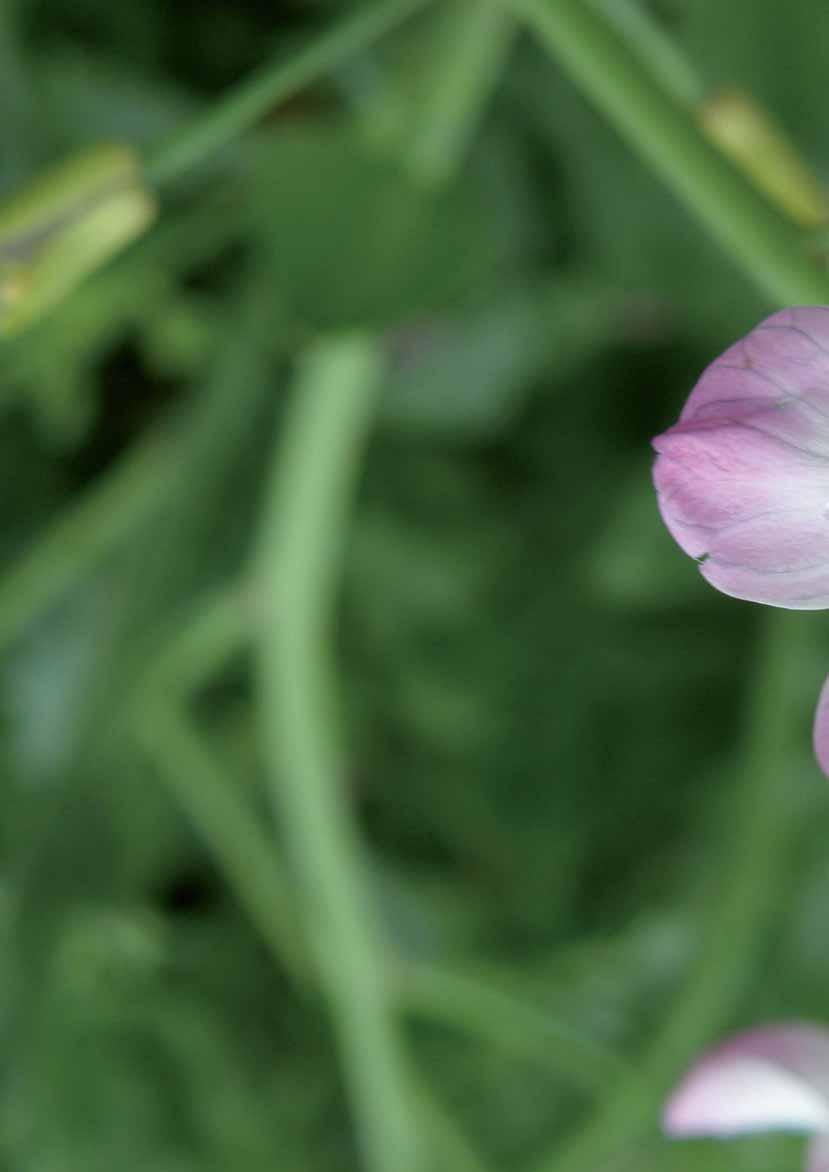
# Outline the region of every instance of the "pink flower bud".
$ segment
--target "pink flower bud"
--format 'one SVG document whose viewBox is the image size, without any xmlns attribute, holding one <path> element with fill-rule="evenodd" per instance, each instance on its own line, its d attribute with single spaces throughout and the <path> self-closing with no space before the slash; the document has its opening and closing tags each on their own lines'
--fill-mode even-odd
<svg viewBox="0 0 829 1172">
<path fill-rule="evenodd" d="M 678 423 L 653 441 L 658 457 L 653 470 L 659 505 L 665 524 L 681 547 L 698 561 L 703 575 L 714 587 L 734 597 L 791 609 L 829 609 L 829 307 L 795 307 L 770 316 L 707 368 L 689 396 Z M 821 693 L 814 725 L 814 747 L 820 767 L 829 775 L 829 682 Z"/>
<path fill-rule="evenodd" d="M 807 307 L 786 310 L 769 317 L 708 367 L 693 390 L 677 424 L 653 441 L 659 454 L 653 471 L 662 517 L 680 546 L 699 561 L 702 574 L 722 592 L 743 599 L 794 609 L 829 608 L 829 308 Z"/>
</svg>

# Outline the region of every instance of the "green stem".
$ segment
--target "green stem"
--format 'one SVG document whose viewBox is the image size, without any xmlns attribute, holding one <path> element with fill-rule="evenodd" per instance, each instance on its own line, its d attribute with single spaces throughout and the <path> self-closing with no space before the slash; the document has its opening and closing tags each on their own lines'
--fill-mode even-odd
<svg viewBox="0 0 829 1172">
<path fill-rule="evenodd" d="M 399 1007 L 408 1014 L 432 1022 L 439 1021 L 507 1053 L 532 1061 L 555 1073 L 570 1085 L 577 1085 L 593 1094 L 604 1091 L 631 1073 L 630 1065 L 604 1047 L 576 1033 L 548 1015 L 494 986 L 467 975 L 448 972 L 442 968 L 420 962 L 406 962 L 396 970 L 393 985 Z"/>
<path fill-rule="evenodd" d="M 609 22 L 583 0 L 508 0 L 509 6 L 521 15 L 546 47 L 612 123 L 775 303 L 829 303 L 829 279 L 805 255 L 803 234 L 775 210 L 727 158 L 703 137 L 676 98 L 664 90 Z"/>
<path fill-rule="evenodd" d="M 410 171 L 426 185 L 440 186 L 450 180 L 459 160 L 465 157 L 472 136 L 479 125 L 481 111 L 491 94 L 494 83 L 500 76 L 515 34 L 515 21 L 497 0 L 450 0 L 436 16 L 428 74 L 406 158 Z"/>
<path fill-rule="evenodd" d="M 437 1167 L 446 1172 L 489 1172 L 488 1166 L 458 1126 L 451 1114 L 432 1089 L 430 1081 L 414 1071 L 411 1076 L 412 1093 L 421 1119 L 432 1140 L 438 1156 Z"/>
<path fill-rule="evenodd" d="M 406 1172 L 419 1166 L 417 1129 L 411 1115 L 404 1063 L 383 970 L 384 964 L 362 848 L 349 805 L 347 768 L 337 720 L 332 666 L 329 659 L 333 609 L 340 576 L 344 538 L 363 451 L 382 384 L 383 367 L 380 346 L 368 337 L 352 335 L 319 342 L 305 358 L 283 429 L 263 521 L 261 560 L 260 698 L 266 761 L 275 801 L 302 880 L 306 930 L 317 964 L 318 978 L 331 1009 L 367 1167 L 375 1172 Z"/>
<path fill-rule="evenodd" d="M 167 640 L 141 682 L 141 696 L 150 696 L 159 691 L 184 702 L 200 687 L 220 672 L 230 658 L 242 651 L 248 644 L 252 621 L 250 602 L 244 589 L 238 584 L 213 593 L 204 603 L 194 605 L 194 615 L 181 630 Z"/>
<path fill-rule="evenodd" d="M 161 508 L 174 482 L 177 463 L 177 444 L 171 435 L 152 439 L 129 455 L 54 523 L 51 529 L 0 578 L 0 652 L 6 649 L 37 615 L 77 584 L 96 567 L 114 545 L 155 510 Z"/>
<path fill-rule="evenodd" d="M 91 575 L 111 552 L 175 495 L 175 484 L 194 429 L 200 427 L 198 407 L 129 451 L 113 468 L 107 471 L 56 517 L 55 521 L 0 576 L 0 655 L 42 614 Z M 146 241 L 140 263 L 140 277 L 166 257 L 156 293 L 161 295 L 180 272 L 214 254 L 214 250 L 237 236 L 239 219 L 221 205 L 209 200 L 207 208 L 172 221 Z M 120 304 L 114 292 L 111 301 L 130 322 L 139 311 L 131 300 Z M 20 348 L 18 361 L 26 367 L 26 347 L 32 347 L 31 336 L 10 343 Z M 8 367 L 8 384 L 14 385 L 15 361 Z M 230 399 L 234 419 L 243 417 Z M 142 290 L 146 282 L 136 277 L 134 285 Z M 130 284 L 121 273 L 121 285 Z M 140 261 L 133 259 L 127 272 Z"/>
<path fill-rule="evenodd" d="M 297 928 L 288 879 L 277 860 L 273 841 L 258 817 L 228 781 L 189 719 L 173 698 L 161 692 L 135 710 L 131 727 L 137 740 L 221 866 L 226 878 L 281 969 L 285 969 L 300 988 L 308 978 L 304 945 Z"/>
<path fill-rule="evenodd" d="M 426 0 L 375 0 L 340 20 L 315 41 L 286 59 L 282 55 L 244 81 L 216 106 L 151 154 L 146 163 L 146 174 L 153 184 L 162 185 L 174 180 L 232 141 L 262 118 L 271 108 L 337 68 L 423 6 Z"/>
<path fill-rule="evenodd" d="M 710 1042 L 732 1015 L 757 970 L 778 905 L 777 889 L 788 858 L 796 823 L 787 813 L 792 730 L 797 727 L 800 713 L 792 708 L 803 659 L 803 628 L 798 617 L 777 613 L 764 616 L 765 635 L 747 711 L 740 786 L 734 795 L 731 816 L 723 834 L 723 863 L 714 879 L 706 906 L 711 908 L 698 963 L 667 1022 L 640 1065 L 637 1078 L 625 1080 L 604 1103 L 593 1120 L 563 1150 L 557 1149 L 535 1165 L 535 1172 L 592 1172 L 611 1163 L 655 1127 L 665 1096 L 691 1058 Z"/>
<path fill-rule="evenodd" d="M 342 561 L 344 536 L 362 454 L 379 398 L 384 363 L 382 339 L 352 335 L 321 341 L 307 353 L 279 445 L 279 454 L 263 522 L 260 564 L 264 626 L 260 640 L 260 699 L 266 755 L 275 802 L 282 813 L 287 839 L 294 844 L 307 907 L 306 924 L 317 962 L 319 980 L 331 1010 L 367 1167 L 374 1172 L 409 1172 L 424 1165 L 423 1145 L 411 1110 L 411 1088 L 384 969 L 383 948 L 371 900 L 366 858 L 349 804 L 345 755 L 337 722 L 333 667 L 330 661 L 331 630 Z M 427 144 L 423 176 L 433 183 L 450 179 L 482 106 L 491 91 L 497 54 L 486 51 L 480 39 L 480 11 L 465 4 L 452 42 L 458 53 L 448 53 L 434 77 L 437 93 L 420 133 Z M 474 53 L 462 51 L 471 22 L 478 31 Z M 504 23 L 487 12 L 484 28 L 491 34 Z"/>
<path fill-rule="evenodd" d="M 594 5 L 613 23 L 665 91 L 672 94 L 678 102 L 692 108 L 698 106 L 706 96 L 706 86 L 688 59 L 645 5 L 638 0 L 590 0 Z"/>
</svg>

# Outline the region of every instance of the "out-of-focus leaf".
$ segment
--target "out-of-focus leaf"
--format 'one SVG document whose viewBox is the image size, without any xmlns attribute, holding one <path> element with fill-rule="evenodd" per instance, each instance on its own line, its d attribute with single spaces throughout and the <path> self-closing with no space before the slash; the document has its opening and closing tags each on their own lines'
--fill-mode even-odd
<svg viewBox="0 0 829 1172">
<path fill-rule="evenodd" d="M 558 161 L 557 183 L 551 186 L 549 198 L 560 216 L 566 216 L 581 255 L 589 254 L 591 267 L 610 281 L 640 294 L 646 293 L 692 317 L 695 334 L 720 345 L 746 331 L 768 307 L 741 271 L 704 232 L 688 210 L 659 182 L 570 85 L 539 61 L 530 59 L 513 76 L 514 98 L 529 126 Z"/>
<path fill-rule="evenodd" d="M 541 314 L 529 295 L 516 292 L 511 298 L 465 317 L 412 323 L 393 334 L 390 340 L 395 362 L 394 374 L 387 393 L 385 416 L 391 423 L 409 428 L 482 437 L 500 431 L 520 408 L 547 353 Z"/>
<path fill-rule="evenodd" d="M 149 77 L 135 69 L 129 70 L 102 55 L 68 46 L 57 52 L 51 52 L 38 62 L 36 73 L 39 98 L 53 128 L 58 129 L 66 142 L 79 144 L 94 141 L 130 141 L 137 144 L 153 143 L 192 117 L 199 104 L 174 82 Z"/>
<path fill-rule="evenodd" d="M 299 317 L 308 324 L 332 328 L 359 325 L 380 326 L 480 299 L 508 269 L 508 249 L 485 193 L 476 183 L 463 181 L 440 196 L 424 189 L 388 158 L 370 149 L 347 126 L 307 126 L 281 132 L 261 158 L 253 178 L 258 221 L 286 299 Z"/>
<path fill-rule="evenodd" d="M 394 362 L 385 405 L 385 418 L 393 425 L 430 434 L 448 434 L 483 440 L 507 429 L 533 394 L 538 394 L 538 381 L 543 378 L 551 383 L 550 395 L 571 393 L 570 381 L 584 362 L 603 347 L 634 332 L 637 312 L 647 309 L 618 291 L 577 277 L 563 277 L 546 283 L 514 289 L 484 308 L 449 317 L 414 322 L 390 334 L 390 347 Z"/>
<path fill-rule="evenodd" d="M 686 556 L 678 549 L 660 523 L 648 467 L 643 460 L 636 468 L 628 484 L 620 486 L 605 532 L 592 547 L 585 569 L 590 588 L 603 600 L 611 604 L 641 608 L 656 606 L 673 608 L 684 602 L 703 602 L 710 599 L 709 589 Z"/>
</svg>

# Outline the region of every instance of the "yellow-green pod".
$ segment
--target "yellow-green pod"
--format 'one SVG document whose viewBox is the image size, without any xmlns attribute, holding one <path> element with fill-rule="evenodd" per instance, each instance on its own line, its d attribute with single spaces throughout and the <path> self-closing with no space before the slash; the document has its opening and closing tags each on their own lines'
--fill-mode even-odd
<svg viewBox="0 0 829 1172">
<path fill-rule="evenodd" d="M 699 120 L 706 134 L 748 174 L 770 199 L 798 223 L 806 227 L 817 227 L 829 219 L 829 204 L 824 190 L 783 130 L 759 104 L 746 94 L 736 90 L 728 90 L 714 95 L 703 103 L 699 111 Z"/>
<path fill-rule="evenodd" d="M 147 229 L 157 212 L 156 200 L 144 184 L 140 159 L 129 147 L 114 145 L 94 148 L 59 165 L 37 178 L 32 184 L 0 206 L 0 335 L 15 334 L 71 292 L 83 279 Z"/>
</svg>

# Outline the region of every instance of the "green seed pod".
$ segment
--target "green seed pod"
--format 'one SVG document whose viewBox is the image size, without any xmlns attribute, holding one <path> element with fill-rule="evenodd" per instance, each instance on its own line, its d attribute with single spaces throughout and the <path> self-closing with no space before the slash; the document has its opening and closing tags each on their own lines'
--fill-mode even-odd
<svg viewBox="0 0 829 1172">
<path fill-rule="evenodd" d="M 96 147 L 51 169 L 0 207 L 0 335 L 14 335 L 72 291 L 82 280 L 147 229 L 156 214 L 156 200 L 144 185 L 140 159 L 129 147 L 116 145 Z"/>
<path fill-rule="evenodd" d="M 704 102 L 698 112 L 699 121 L 706 134 L 749 175 L 773 202 L 796 222 L 808 228 L 819 227 L 829 219 L 829 203 L 825 192 L 784 131 L 752 97 L 737 90 L 728 90 L 714 95 Z"/>
</svg>

